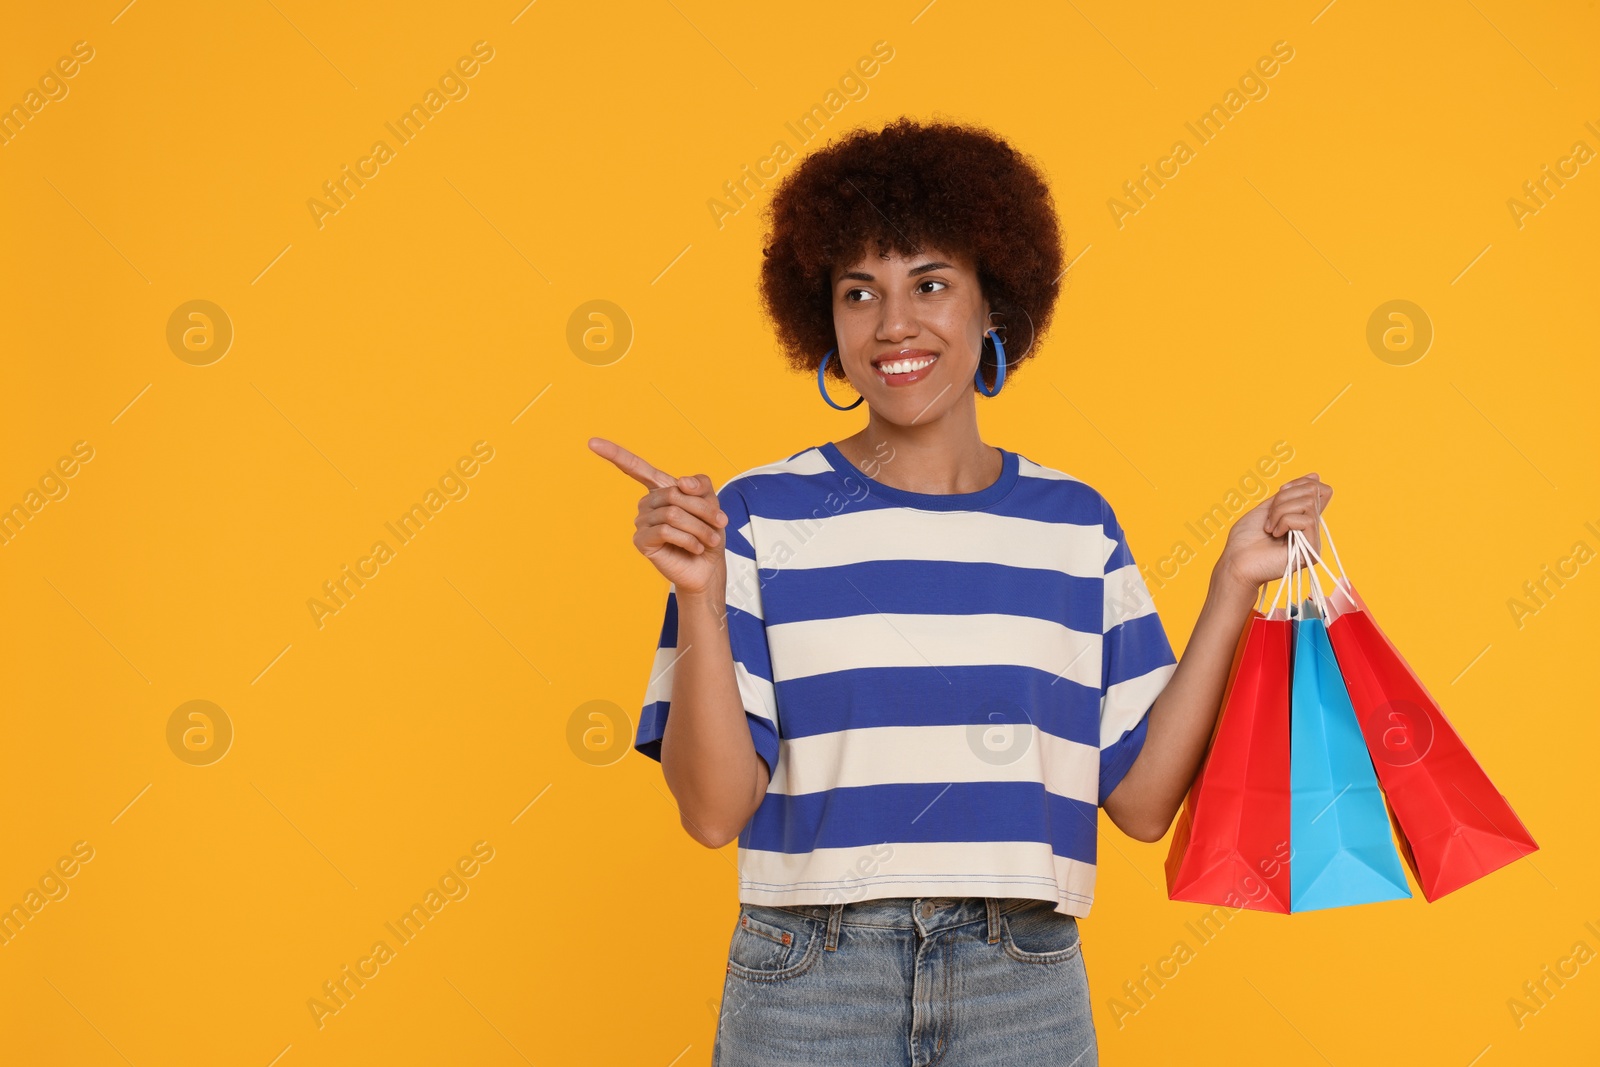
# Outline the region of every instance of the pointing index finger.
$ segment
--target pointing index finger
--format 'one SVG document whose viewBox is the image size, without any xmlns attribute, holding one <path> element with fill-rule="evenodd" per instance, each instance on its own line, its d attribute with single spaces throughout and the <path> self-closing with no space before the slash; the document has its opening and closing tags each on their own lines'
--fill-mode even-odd
<svg viewBox="0 0 1600 1067">
<path fill-rule="evenodd" d="M 622 471 L 651 489 L 671 487 L 677 480 L 621 446 L 604 438 L 594 437 L 589 440 L 589 447 L 600 456 L 609 460 Z"/>
</svg>

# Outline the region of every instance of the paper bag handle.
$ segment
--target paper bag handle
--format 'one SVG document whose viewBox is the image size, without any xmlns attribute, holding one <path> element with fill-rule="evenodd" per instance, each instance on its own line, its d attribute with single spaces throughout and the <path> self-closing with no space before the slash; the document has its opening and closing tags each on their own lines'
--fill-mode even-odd
<svg viewBox="0 0 1600 1067">
<path fill-rule="evenodd" d="M 1256 604 L 1256 610 L 1268 617 L 1277 609 L 1278 600 L 1289 586 L 1290 578 L 1296 567 L 1297 553 L 1292 538 L 1289 543 L 1285 569 L 1279 581 L 1277 591 L 1266 611 L 1261 612 L 1261 601 L 1267 589 L 1264 583 L 1258 592 Z"/>
<path fill-rule="evenodd" d="M 1313 565 L 1313 560 L 1320 561 L 1320 557 L 1316 553 L 1303 533 L 1298 530 L 1290 530 L 1290 539 L 1292 544 L 1291 551 L 1304 561 L 1313 601 L 1321 619 L 1326 623 L 1329 619 L 1328 604 L 1318 576 Z M 1299 603 L 1298 586 L 1296 596 Z M 1296 577 L 1298 583 L 1299 575 L 1297 570 Z"/>
<path fill-rule="evenodd" d="M 1307 560 L 1307 567 L 1311 566 L 1313 562 L 1322 566 L 1337 592 L 1341 584 L 1348 587 L 1350 583 L 1337 552 L 1336 546 L 1333 541 L 1331 531 L 1325 519 L 1319 517 L 1323 534 L 1338 566 L 1338 574 L 1310 544 L 1309 539 L 1298 531 L 1291 531 L 1299 535 L 1299 539 L 1303 544 Z"/>
</svg>

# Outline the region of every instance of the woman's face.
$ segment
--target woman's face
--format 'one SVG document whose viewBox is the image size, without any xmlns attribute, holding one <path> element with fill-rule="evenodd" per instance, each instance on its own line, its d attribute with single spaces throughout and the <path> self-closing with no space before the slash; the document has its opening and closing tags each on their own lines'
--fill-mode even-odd
<svg viewBox="0 0 1600 1067">
<path fill-rule="evenodd" d="M 895 252 L 885 256 L 870 254 L 836 273 L 833 290 L 833 317 L 844 371 L 876 415 L 901 426 L 930 422 L 957 405 L 970 403 L 985 329 L 989 326 L 989 304 L 982 294 L 974 263 L 965 257 L 932 249 L 908 257 Z"/>
</svg>

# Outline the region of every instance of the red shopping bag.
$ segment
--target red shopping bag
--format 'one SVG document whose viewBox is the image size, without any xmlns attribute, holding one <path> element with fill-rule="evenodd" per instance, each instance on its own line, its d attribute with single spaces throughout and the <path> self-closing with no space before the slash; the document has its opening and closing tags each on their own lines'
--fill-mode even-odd
<svg viewBox="0 0 1600 1067">
<path fill-rule="evenodd" d="M 1259 610 L 1259 599 L 1236 647 L 1219 719 L 1205 760 L 1180 812 L 1165 867 L 1170 899 L 1281 913 L 1290 911 L 1290 672 L 1293 623 L 1284 609 Z"/>
<path fill-rule="evenodd" d="M 1329 605 L 1328 635 L 1382 787 L 1402 836 L 1402 853 L 1429 902 L 1537 850 L 1538 845 L 1443 714 L 1439 706 L 1375 620 L 1345 574 L 1324 519 L 1322 528 L 1340 572 Z M 1312 555 L 1333 576 L 1332 570 L 1313 550 Z"/>
</svg>

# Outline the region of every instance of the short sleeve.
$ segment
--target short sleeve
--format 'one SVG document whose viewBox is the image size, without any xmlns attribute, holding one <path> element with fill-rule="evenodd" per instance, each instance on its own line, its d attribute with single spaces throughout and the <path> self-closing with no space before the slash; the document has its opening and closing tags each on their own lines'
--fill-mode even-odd
<svg viewBox="0 0 1600 1067">
<path fill-rule="evenodd" d="M 1145 581 L 1134 560 L 1125 535 L 1109 504 L 1104 506 L 1102 526 L 1106 556 L 1103 565 L 1102 690 L 1100 709 L 1100 740 L 1099 801 L 1101 805 L 1130 770 L 1144 743 L 1150 708 L 1175 672 L 1177 661 Z"/>
<path fill-rule="evenodd" d="M 730 483 L 717 491 L 719 507 L 727 514 L 725 557 L 727 574 L 726 599 L 726 622 L 738 689 L 756 751 L 767 766 L 770 780 L 779 755 L 779 726 L 769 649 L 762 611 L 761 587 L 748 505 L 738 486 Z M 664 618 L 645 694 L 634 749 L 659 762 L 660 747 L 670 709 L 675 664 L 679 656 L 677 591 L 673 585 L 667 595 Z"/>
</svg>

